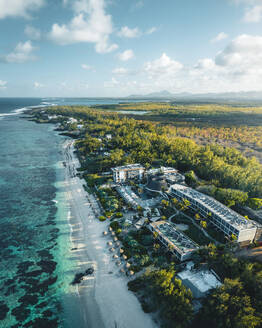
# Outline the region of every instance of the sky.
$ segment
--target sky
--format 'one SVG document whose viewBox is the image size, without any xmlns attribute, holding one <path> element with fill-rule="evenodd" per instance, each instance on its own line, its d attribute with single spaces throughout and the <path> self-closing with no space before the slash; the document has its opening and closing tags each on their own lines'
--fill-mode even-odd
<svg viewBox="0 0 262 328">
<path fill-rule="evenodd" d="M 194 93 L 254 91 L 262 91 L 262 0 L 39 0 L 0 0 L 0 97 L 123 97 L 133 94 L 146 94 L 163 90 L 175 93 L 187 92 Z"/>
</svg>

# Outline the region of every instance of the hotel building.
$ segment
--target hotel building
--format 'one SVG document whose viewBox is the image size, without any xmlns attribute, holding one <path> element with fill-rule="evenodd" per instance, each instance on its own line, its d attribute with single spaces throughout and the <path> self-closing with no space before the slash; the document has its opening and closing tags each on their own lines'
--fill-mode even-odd
<svg viewBox="0 0 262 328">
<path fill-rule="evenodd" d="M 193 189 L 179 184 L 171 185 L 170 192 L 170 196 L 176 198 L 180 201 L 187 199 L 190 203 L 190 208 L 197 212 L 203 217 L 204 217 L 227 236 L 232 236 L 233 233 L 237 238 L 237 242 L 251 242 L 259 237 L 261 233 L 261 225 L 254 221 L 245 218 L 235 212 L 214 199 Z"/>
</svg>

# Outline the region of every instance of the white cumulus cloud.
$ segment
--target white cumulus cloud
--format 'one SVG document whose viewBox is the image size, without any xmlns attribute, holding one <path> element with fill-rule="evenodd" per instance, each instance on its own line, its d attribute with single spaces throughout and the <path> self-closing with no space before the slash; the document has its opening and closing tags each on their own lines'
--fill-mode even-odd
<svg viewBox="0 0 262 328">
<path fill-rule="evenodd" d="M 132 28 L 127 27 L 129 26 L 125 26 L 120 29 L 121 30 L 117 33 L 118 35 L 119 36 L 125 38 L 135 38 L 140 37 L 143 35 L 148 35 L 152 34 L 157 31 L 157 29 L 156 27 L 152 27 L 144 31 L 141 31 L 138 27 Z"/>
<path fill-rule="evenodd" d="M 188 84 L 210 91 L 215 92 L 240 91 L 248 91 L 261 90 L 262 80 L 262 36 L 255 36 L 243 34 L 230 41 L 229 43 L 223 50 L 218 53 L 214 59 L 208 58 L 200 59 L 194 67 L 195 68 L 189 70 L 189 77 Z"/>
<path fill-rule="evenodd" d="M 126 50 L 123 52 L 118 54 L 118 58 L 122 61 L 127 61 L 133 58 L 134 57 L 134 53 L 133 50 L 129 49 L 127 50 Z"/>
<path fill-rule="evenodd" d="M 219 33 L 216 37 L 211 40 L 211 43 L 215 43 L 225 39 L 229 37 L 228 36 L 225 32 L 220 32 L 222 33 Z"/>
<path fill-rule="evenodd" d="M 202 69 L 209 70 L 215 68 L 215 63 L 213 59 L 208 58 L 205 58 L 198 60 L 197 64 L 193 67 L 197 69 Z"/>
<path fill-rule="evenodd" d="M 141 35 L 140 31 L 137 27 L 132 29 L 132 28 L 127 27 L 129 26 L 126 26 L 122 27 L 120 31 L 119 30 L 118 34 L 120 37 L 131 38 L 135 38 L 140 36 Z"/>
<path fill-rule="evenodd" d="M 261 5 L 257 5 L 253 7 L 247 9 L 244 16 L 244 21 L 249 22 L 251 22 L 256 23 L 260 21 L 262 17 L 262 3 Z"/>
<path fill-rule="evenodd" d="M 179 71 L 183 68 L 183 66 L 180 62 L 173 60 L 168 56 L 164 53 L 163 53 L 160 58 L 157 59 L 146 63 L 144 69 L 149 75 L 153 76 L 157 76 L 161 77 L 171 75 L 178 72 Z"/>
<path fill-rule="evenodd" d="M 30 39 L 35 40 L 39 40 L 41 38 L 41 34 L 40 30 L 30 25 L 27 25 L 25 28 L 24 32 Z"/>
<path fill-rule="evenodd" d="M 45 4 L 45 0 L 0 0 L 0 19 L 2 19 L 8 17 L 12 17 L 21 16 L 27 18 L 29 18 L 31 12 L 40 8 Z"/>
<path fill-rule="evenodd" d="M 53 24 L 49 37 L 51 39 L 55 42 L 61 45 L 65 45 L 83 42 L 94 43 L 96 51 L 99 53 L 104 53 L 111 52 L 119 47 L 115 44 L 110 44 L 109 39 L 110 34 L 113 32 L 113 23 L 110 15 L 106 14 L 105 9 L 105 0 L 78 0 L 73 3 L 74 16 L 68 24 L 63 24 L 61 25 L 57 23 Z"/>
<path fill-rule="evenodd" d="M 256 23 L 261 21 L 262 17 L 262 1 L 260 0 L 234 0 L 234 2 L 238 5 L 242 4 L 244 7 L 244 15 L 243 20 L 248 23 Z"/>
<path fill-rule="evenodd" d="M 117 74 L 122 75 L 126 74 L 128 71 L 126 68 L 120 67 L 118 67 L 112 70 L 113 75 L 114 74 Z"/>
<path fill-rule="evenodd" d="M 217 55 L 215 60 L 217 65 L 226 67 L 230 67 L 232 71 L 240 71 L 245 72 L 256 69 L 262 69 L 262 36 L 255 36 L 243 34 L 232 40 L 226 48 Z"/>
<path fill-rule="evenodd" d="M 144 33 L 149 35 L 152 34 L 157 31 L 157 27 L 152 27 L 150 28 Z"/>
<path fill-rule="evenodd" d="M 36 81 L 35 83 L 34 81 L 34 87 L 35 89 L 39 89 L 44 87 L 44 84 L 40 83 Z"/>
<path fill-rule="evenodd" d="M 1 57 L 2 61 L 9 63 L 23 63 L 29 61 L 35 60 L 36 58 L 33 54 L 34 49 L 35 49 L 32 44 L 31 41 L 27 41 L 23 43 L 21 42 L 19 42 L 15 48 L 14 51 L 6 55 Z"/>
</svg>

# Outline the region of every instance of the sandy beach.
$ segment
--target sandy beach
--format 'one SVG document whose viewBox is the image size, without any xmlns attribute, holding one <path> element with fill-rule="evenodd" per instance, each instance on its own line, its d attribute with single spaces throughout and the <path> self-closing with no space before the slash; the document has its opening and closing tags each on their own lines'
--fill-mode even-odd
<svg viewBox="0 0 262 328">
<path fill-rule="evenodd" d="M 72 257 L 78 260 L 78 272 L 82 272 L 92 265 L 95 269 L 94 275 L 90 276 L 79 285 L 75 287 L 75 292 L 77 296 L 71 295 L 74 300 L 72 306 L 81 312 L 81 318 L 71 324 L 79 327 L 98 328 L 116 328 L 151 328 L 156 326 L 149 314 L 144 313 L 139 302 L 132 292 L 128 291 L 127 284 L 128 279 L 124 274 L 119 272 L 120 268 L 113 258 L 114 253 L 110 252 L 106 242 L 111 241 L 111 237 L 107 236 L 103 236 L 103 231 L 108 229 L 108 223 L 100 222 L 97 218 L 99 215 L 99 208 L 93 195 L 87 193 L 83 187 L 84 181 L 76 177 L 76 168 L 79 167 L 79 162 L 73 152 L 74 149 L 72 140 L 65 143 L 64 149 L 66 176 L 65 187 L 67 199 L 70 205 L 69 221 L 71 226 L 71 239 L 73 244 Z"/>
</svg>

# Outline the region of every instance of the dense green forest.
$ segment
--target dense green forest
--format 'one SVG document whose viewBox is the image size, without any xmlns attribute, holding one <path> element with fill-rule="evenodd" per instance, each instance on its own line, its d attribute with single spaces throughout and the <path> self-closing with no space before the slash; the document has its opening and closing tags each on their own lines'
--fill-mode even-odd
<svg viewBox="0 0 262 328">
<path fill-rule="evenodd" d="M 236 146 L 243 151 L 249 152 L 253 150 L 262 150 L 262 107 L 252 107 L 234 106 L 215 104 L 186 104 L 162 103 L 156 103 L 148 102 L 146 103 L 133 103 L 114 105 L 96 106 L 95 109 L 100 110 L 126 112 L 128 116 L 128 111 L 138 111 L 134 117 L 139 120 L 143 119 L 173 126 L 172 134 L 193 139 L 198 143 L 205 144 L 213 142 L 220 143 L 227 146 Z M 140 115 L 139 111 L 147 111 L 146 115 Z"/>
<path fill-rule="evenodd" d="M 47 111 L 58 114 L 61 113 L 67 116 L 74 116 L 84 120 L 85 128 L 85 135 L 77 142 L 77 146 L 82 155 L 86 156 L 91 152 L 98 152 L 102 145 L 97 136 L 103 137 L 107 133 L 112 134 L 112 139 L 108 141 L 106 146 L 111 156 L 97 156 L 97 165 L 94 165 L 99 173 L 114 166 L 129 163 L 133 163 L 138 162 L 148 167 L 152 165 L 169 165 L 178 169 L 183 172 L 193 170 L 198 177 L 219 188 L 228 188 L 240 190 L 247 193 L 249 197 L 262 197 L 262 166 L 255 157 L 248 158 L 242 155 L 240 151 L 234 148 L 225 147 L 216 144 L 200 145 L 188 138 L 183 138 L 176 135 L 172 126 L 141 120 L 137 120 L 116 114 L 96 111 L 89 108 L 81 107 L 66 107 L 62 108 L 51 108 Z"/>
</svg>

